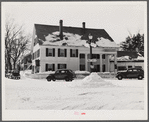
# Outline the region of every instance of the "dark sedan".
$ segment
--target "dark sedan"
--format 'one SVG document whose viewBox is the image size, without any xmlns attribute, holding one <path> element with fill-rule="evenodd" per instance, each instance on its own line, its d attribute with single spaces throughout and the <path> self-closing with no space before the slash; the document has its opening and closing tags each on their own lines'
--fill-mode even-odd
<svg viewBox="0 0 149 122">
<path fill-rule="evenodd" d="M 68 69 L 61 69 L 57 70 L 54 74 L 49 74 L 46 79 L 48 80 L 46 81 L 50 81 L 53 80 L 53 81 L 57 80 L 61 80 L 72 81 L 76 76 L 74 72 L 72 70 Z"/>
<path fill-rule="evenodd" d="M 144 77 L 144 71 L 141 69 L 133 68 L 131 68 L 125 71 L 122 71 L 117 73 L 116 77 L 120 80 L 123 78 L 139 78 L 137 79 L 142 80 Z"/>
</svg>

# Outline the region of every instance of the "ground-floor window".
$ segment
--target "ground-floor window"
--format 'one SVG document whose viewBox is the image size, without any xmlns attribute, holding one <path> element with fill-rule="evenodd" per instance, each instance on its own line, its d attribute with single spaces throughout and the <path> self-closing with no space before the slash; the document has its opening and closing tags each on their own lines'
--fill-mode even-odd
<svg viewBox="0 0 149 122">
<path fill-rule="evenodd" d="M 103 72 L 105 72 L 105 63 L 102 67 Z"/>
<path fill-rule="evenodd" d="M 55 64 L 46 64 L 46 71 L 55 71 Z"/>
<path fill-rule="evenodd" d="M 85 65 L 80 65 L 80 71 L 85 71 Z"/>
<path fill-rule="evenodd" d="M 100 65 L 94 65 L 93 71 L 96 72 L 100 72 Z"/>
<path fill-rule="evenodd" d="M 67 64 L 58 64 L 58 69 L 66 69 L 67 68 Z"/>
<path fill-rule="evenodd" d="M 39 73 L 39 70 L 40 66 L 35 66 L 35 73 Z"/>
<path fill-rule="evenodd" d="M 132 66 L 128 66 L 128 70 L 130 68 L 132 68 Z"/>
</svg>

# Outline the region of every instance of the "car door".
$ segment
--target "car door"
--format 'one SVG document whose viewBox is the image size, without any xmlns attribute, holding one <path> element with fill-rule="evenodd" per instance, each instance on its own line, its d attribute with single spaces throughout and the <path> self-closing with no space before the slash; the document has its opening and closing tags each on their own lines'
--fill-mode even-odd
<svg viewBox="0 0 149 122">
<path fill-rule="evenodd" d="M 54 76 L 55 76 L 56 79 L 61 79 L 61 71 L 56 71 Z"/>
<path fill-rule="evenodd" d="M 133 70 L 132 69 L 128 69 L 127 72 L 126 77 L 128 78 L 132 78 L 133 76 Z"/>
<path fill-rule="evenodd" d="M 138 77 L 138 73 L 137 69 L 133 69 L 132 76 L 133 78 L 137 78 Z"/>
<path fill-rule="evenodd" d="M 66 76 L 67 78 L 67 71 L 66 70 L 62 70 L 61 73 L 61 79 L 65 79 Z"/>
</svg>

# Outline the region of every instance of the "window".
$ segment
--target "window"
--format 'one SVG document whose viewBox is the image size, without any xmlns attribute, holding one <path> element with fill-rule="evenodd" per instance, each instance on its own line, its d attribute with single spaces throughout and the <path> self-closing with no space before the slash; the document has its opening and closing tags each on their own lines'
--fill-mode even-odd
<svg viewBox="0 0 149 122">
<path fill-rule="evenodd" d="M 128 66 L 128 70 L 130 68 L 132 68 L 132 66 Z"/>
<path fill-rule="evenodd" d="M 55 71 L 55 64 L 46 64 L 46 71 Z"/>
<path fill-rule="evenodd" d="M 103 54 L 102 57 L 102 59 L 105 59 L 105 54 Z"/>
<path fill-rule="evenodd" d="M 137 72 L 137 69 L 133 69 L 134 72 Z"/>
<path fill-rule="evenodd" d="M 54 58 L 55 54 L 55 49 L 54 48 L 50 49 L 51 48 L 46 48 L 46 55 L 47 57 L 51 56 L 52 57 L 53 56 Z"/>
<path fill-rule="evenodd" d="M 105 72 L 105 66 L 104 64 L 102 68 L 103 72 Z"/>
<path fill-rule="evenodd" d="M 80 59 L 85 59 L 85 54 L 80 54 Z"/>
<path fill-rule="evenodd" d="M 124 66 L 118 66 L 118 70 L 120 71 L 121 70 L 126 70 L 128 69 Z"/>
<path fill-rule="evenodd" d="M 129 68 L 128 72 L 132 72 L 134 70 L 130 69 Z"/>
<path fill-rule="evenodd" d="M 58 69 L 66 69 L 67 67 L 67 65 L 65 64 L 58 64 Z"/>
<path fill-rule="evenodd" d="M 100 58 L 99 54 L 92 54 L 92 58 L 95 59 L 99 59 Z"/>
<path fill-rule="evenodd" d="M 80 65 L 80 71 L 85 71 L 85 65 Z"/>
<path fill-rule="evenodd" d="M 70 57 L 78 57 L 78 49 L 70 49 Z"/>
<path fill-rule="evenodd" d="M 93 71 L 96 72 L 100 72 L 100 65 L 94 65 L 94 67 Z"/>
<path fill-rule="evenodd" d="M 67 49 L 58 49 L 58 57 L 67 57 Z"/>
</svg>

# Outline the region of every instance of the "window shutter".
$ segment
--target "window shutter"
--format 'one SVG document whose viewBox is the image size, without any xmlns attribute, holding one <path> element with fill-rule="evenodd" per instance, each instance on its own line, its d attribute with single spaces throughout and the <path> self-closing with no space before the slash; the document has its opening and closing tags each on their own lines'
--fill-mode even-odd
<svg viewBox="0 0 149 122">
<path fill-rule="evenodd" d="M 72 57 L 72 49 L 70 49 L 70 57 Z"/>
<path fill-rule="evenodd" d="M 65 49 L 65 57 L 67 57 L 67 49 Z"/>
<path fill-rule="evenodd" d="M 99 54 L 97 54 L 97 59 L 99 59 Z"/>
<path fill-rule="evenodd" d="M 117 65 L 115 63 L 115 69 L 117 69 Z"/>
<path fill-rule="evenodd" d="M 58 64 L 58 69 L 60 69 L 60 64 Z"/>
<path fill-rule="evenodd" d="M 55 57 L 55 48 L 53 48 L 53 57 Z"/>
<path fill-rule="evenodd" d="M 76 49 L 76 57 L 78 57 L 78 49 Z"/>
<path fill-rule="evenodd" d="M 58 49 L 58 57 L 60 57 L 60 49 Z"/>
<path fill-rule="evenodd" d="M 65 63 L 65 68 L 66 70 L 67 66 Z"/>
<path fill-rule="evenodd" d="M 48 48 L 46 48 L 46 56 L 48 56 Z"/>
<path fill-rule="evenodd" d="M 53 69 L 51 70 L 55 71 L 55 65 L 54 63 L 52 67 Z"/>
<path fill-rule="evenodd" d="M 45 68 L 47 72 L 48 70 L 48 64 L 44 65 L 47 66 Z"/>
<path fill-rule="evenodd" d="M 100 72 L 100 65 L 97 65 L 97 72 Z"/>
</svg>

